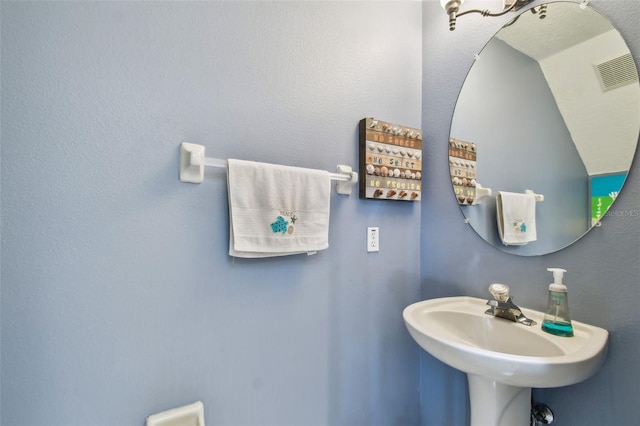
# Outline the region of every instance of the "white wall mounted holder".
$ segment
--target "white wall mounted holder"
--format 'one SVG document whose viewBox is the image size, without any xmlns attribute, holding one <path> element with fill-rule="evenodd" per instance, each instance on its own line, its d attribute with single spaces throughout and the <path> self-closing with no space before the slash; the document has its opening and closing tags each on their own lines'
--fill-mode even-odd
<svg viewBox="0 0 640 426">
<path fill-rule="evenodd" d="M 491 188 L 486 188 L 477 182 L 476 187 L 476 196 L 474 204 L 478 204 L 481 199 L 491 196 L 493 192 Z M 523 193 L 530 194 L 534 196 L 536 202 L 544 202 L 544 195 L 540 194 L 536 194 L 533 190 L 528 189 Z"/>
<path fill-rule="evenodd" d="M 476 183 L 476 196 L 474 202 L 474 204 L 478 204 L 480 200 L 487 197 L 492 195 L 492 189 L 483 187 L 480 183 Z"/>
<path fill-rule="evenodd" d="M 180 146 L 180 171 L 179 175 L 180 181 L 188 183 L 202 183 L 204 180 L 204 167 L 207 166 L 219 168 L 226 168 L 227 164 L 226 160 L 214 158 L 209 158 L 205 156 L 205 147 L 201 145 L 186 142 L 182 142 Z M 358 183 L 358 173 L 353 171 L 350 166 L 342 165 L 337 165 L 337 173 L 329 173 L 331 179 L 337 181 L 336 188 L 337 193 L 343 195 L 350 195 L 354 186 Z"/>
</svg>

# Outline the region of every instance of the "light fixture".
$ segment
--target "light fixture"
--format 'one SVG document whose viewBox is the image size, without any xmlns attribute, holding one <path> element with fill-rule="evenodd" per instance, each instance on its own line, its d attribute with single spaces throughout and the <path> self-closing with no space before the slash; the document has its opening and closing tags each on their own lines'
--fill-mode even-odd
<svg viewBox="0 0 640 426">
<path fill-rule="evenodd" d="M 441 0 L 441 5 L 449 16 L 449 27 L 450 31 L 455 30 L 456 22 L 457 17 L 472 13 L 478 13 L 484 16 L 490 16 L 494 17 L 503 15 L 511 11 L 519 10 L 523 6 L 532 1 L 533 0 L 503 0 L 503 9 L 498 12 L 492 12 L 487 9 L 473 9 L 460 12 L 459 10 L 464 0 Z"/>
</svg>

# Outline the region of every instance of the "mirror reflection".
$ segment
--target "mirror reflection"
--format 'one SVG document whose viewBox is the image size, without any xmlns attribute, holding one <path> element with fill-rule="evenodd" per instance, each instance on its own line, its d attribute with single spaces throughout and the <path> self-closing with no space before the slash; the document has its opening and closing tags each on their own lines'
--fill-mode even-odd
<svg viewBox="0 0 640 426">
<path fill-rule="evenodd" d="M 547 3 L 544 20 L 535 9 L 524 11 L 500 30 L 480 52 L 465 81 L 457 101 L 451 126 L 449 160 L 454 192 L 468 222 L 481 237 L 500 250 L 519 255 L 542 255 L 562 249 L 578 239 L 605 216 L 621 189 L 632 163 L 640 129 L 640 91 L 637 69 L 627 45 L 619 33 L 604 16 L 590 7 L 570 2 Z"/>
</svg>

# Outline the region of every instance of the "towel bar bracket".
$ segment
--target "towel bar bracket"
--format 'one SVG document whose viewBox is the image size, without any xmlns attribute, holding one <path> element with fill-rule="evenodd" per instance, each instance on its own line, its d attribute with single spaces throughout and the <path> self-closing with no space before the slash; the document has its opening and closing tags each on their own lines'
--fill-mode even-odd
<svg viewBox="0 0 640 426">
<path fill-rule="evenodd" d="M 204 180 L 204 167 L 208 166 L 220 168 L 226 168 L 227 164 L 227 160 L 205 157 L 205 147 L 201 145 L 186 142 L 182 142 L 180 146 L 180 164 L 179 177 L 180 181 L 188 183 L 202 183 Z M 353 171 L 350 166 L 342 165 L 337 165 L 337 173 L 330 173 L 331 180 L 337 180 L 336 189 L 336 193 L 344 195 L 350 195 L 354 185 L 358 183 L 358 173 Z"/>
<path fill-rule="evenodd" d="M 183 142 L 180 146 L 180 181 L 190 183 L 202 183 L 204 179 L 204 168 L 205 150 L 204 146 Z"/>
<path fill-rule="evenodd" d="M 492 189 L 483 187 L 480 183 L 476 183 L 476 196 L 473 204 L 479 204 L 479 201 L 484 198 L 488 197 L 492 195 Z"/>
<path fill-rule="evenodd" d="M 347 177 L 347 180 L 337 179 L 336 188 L 336 193 L 343 195 L 351 195 L 353 187 L 358 181 L 358 173 L 352 171 L 352 167 L 344 165 L 337 165 L 337 171 L 338 175 L 345 176 Z"/>
<path fill-rule="evenodd" d="M 533 190 L 526 189 L 528 190 L 525 190 L 525 194 L 534 195 L 536 202 L 543 202 L 544 200 L 544 195 L 540 194 L 536 194 Z"/>
</svg>

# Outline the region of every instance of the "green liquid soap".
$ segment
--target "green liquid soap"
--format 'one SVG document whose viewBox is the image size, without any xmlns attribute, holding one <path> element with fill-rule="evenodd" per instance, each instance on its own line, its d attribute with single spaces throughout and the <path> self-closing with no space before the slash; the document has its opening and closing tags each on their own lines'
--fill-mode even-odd
<svg viewBox="0 0 640 426">
<path fill-rule="evenodd" d="M 542 326 L 542 330 L 548 333 L 555 335 L 566 337 L 571 337 L 574 335 L 572 326 L 570 323 L 562 322 L 543 321 Z"/>
</svg>

